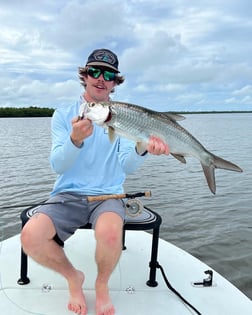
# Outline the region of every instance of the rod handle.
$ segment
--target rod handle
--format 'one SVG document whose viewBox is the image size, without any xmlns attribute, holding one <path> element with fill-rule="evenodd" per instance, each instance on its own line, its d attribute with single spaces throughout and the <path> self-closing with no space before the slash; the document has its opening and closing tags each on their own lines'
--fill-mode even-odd
<svg viewBox="0 0 252 315">
<path fill-rule="evenodd" d="M 112 199 L 119 199 L 128 198 L 145 197 L 151 197 L 151 191 L 147 191 L 143 192 L 137 193 L 128 194 L 130 193 L 114 194 L 107 195 L 91 196 L 87 196 L 87 200 L 90 202 L 95 201 L 102 201 Z"/>
</svg>

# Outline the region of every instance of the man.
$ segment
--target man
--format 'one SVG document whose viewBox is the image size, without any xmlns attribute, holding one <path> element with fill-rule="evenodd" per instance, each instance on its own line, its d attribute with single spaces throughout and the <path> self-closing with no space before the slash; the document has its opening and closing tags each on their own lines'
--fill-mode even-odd
<svg viewBox="0 0 252 315">
<path fill-rule="evenodd" d="M 169 154 L 169 147 L 159 139 L 151 138 L 148 144 L 142 144 L 141 152 L 137 152 L 134 143 L 123 138 L 119 138 L 112 144 L 103 128 L 93 125 L 91 121 L 79 118 L 79 107 L 84 102 L 91 102 L 108 101 L 110 93 L 114 91 L 115 86 L 123 83 L 124 79 L 119 73 L 117 56 L 108 49 L 97 49 L 90 54 L 85 67 L 79 67 L 79 74 L 81 83 L 84 87 L 84 93 L 77 104 L 68 108 L 63 108 L 55 111 L 52 120 L 52 147 L 50 159 L 52 168 L 58 175 L 50 200 L 59 204 L 41 206 L 36 213 L 27 223 L 23 229 L 21 239 L 24 251 L 39 263 L 59 273 L 66 278 L 69 287 L 70 299 L 67 308 L 75 313 L 83 315 L 87 314 L 87 308 L 82 286 L 84 282 L 84 274 L 73 266 L 66 256 L 60 244 L 70 237 L 78 227 L 90 222 L 95 232 L 96 244 L 96 250 L 95 257 L 97 265 L 97 276 L 95 284 L 96 296 L 96 315 L 112 315 L 116 313 L 110 297 L 108 284 L 109 279 L 120 257 L 122 246 L 122 233 L 125 211 L 122 200 L 111 199 L 101 202 L 87 202 L 84 196 L 91 195 L 122 193 L 126 174 L 135 171 L 145 160 L 147 152 L 154 154 Z M 63 200 L 69 200 L 64 205 Z"/>
</svg>

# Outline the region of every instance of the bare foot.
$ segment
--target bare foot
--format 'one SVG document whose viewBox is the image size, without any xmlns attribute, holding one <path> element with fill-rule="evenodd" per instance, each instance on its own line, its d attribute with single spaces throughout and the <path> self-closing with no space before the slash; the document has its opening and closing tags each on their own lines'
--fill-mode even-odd
<svg viewBox="0 0 252 315">
<path fill-rule="evenodd" d="M 68 309 L 76 314 L 85 315 L 87 314 L 87 310 L 85 297 L 83 291 L 82 292 L 82 287 L 85 278 L 83 273 L 81 271 L 77 271 L 76 276 L 70 280 L 68 281 L 69 285 L 70 299 L 68 305 Z"/>
<path fill-rule="evenodd" d="M 111 301 L 109 294 L 109 290 L 107 286 L 98 286 L 97 284 L 96 289 L 96 315 L 114 315 L 115 313 L 115 309 Z"/>
</svg>

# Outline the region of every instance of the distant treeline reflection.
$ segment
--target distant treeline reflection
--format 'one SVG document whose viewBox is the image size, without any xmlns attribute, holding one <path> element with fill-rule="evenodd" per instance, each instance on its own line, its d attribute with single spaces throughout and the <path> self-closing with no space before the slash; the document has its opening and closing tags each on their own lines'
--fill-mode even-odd
<svg viewBox="0 0 252 315">
<path fill-rule="evenodd" d="M 6 107 L 4 108 L 0 108 L 0 117 L 45 117 L 51 117 L 54 111 L 54 109 L 50 108 L 30 107 L 15 108 L 11 107 Z"/>
</svg>

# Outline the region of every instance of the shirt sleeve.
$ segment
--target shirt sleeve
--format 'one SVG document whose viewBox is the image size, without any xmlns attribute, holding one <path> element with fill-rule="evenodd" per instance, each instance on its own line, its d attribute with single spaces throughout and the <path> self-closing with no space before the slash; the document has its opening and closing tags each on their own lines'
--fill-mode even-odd
<svg viewBox="0 0 252 315">
<path fill-rule="evenodd" d="M 147 158 L 148 154 L 146 154 L 142 156 L 138 154 L 137 155 L 135 143 L 126 139 L 121 137 L 119 141 L 118 153 L 119 159 L 119 164 L 120 162 L 122 168 L 126 174 L 129 174 L 134 172 L 142 165 L 146 158 Z"/>
<path fill-rule="evenodd" d="M 55 111 L 55 112 L 52 118 L 51 128 L 52 138 L 52 147 L 50 157 L 50 161 L 52 169 L 57 173 L 60 174 L 64 173 L 67 170 L 73 165 L 79 155 L 81 148 L 76 147 L 72 142 L 70 138 L 71 127 L 71 123 L 67 121 L 63 117 L 59 111 Z"/>
</svg>

